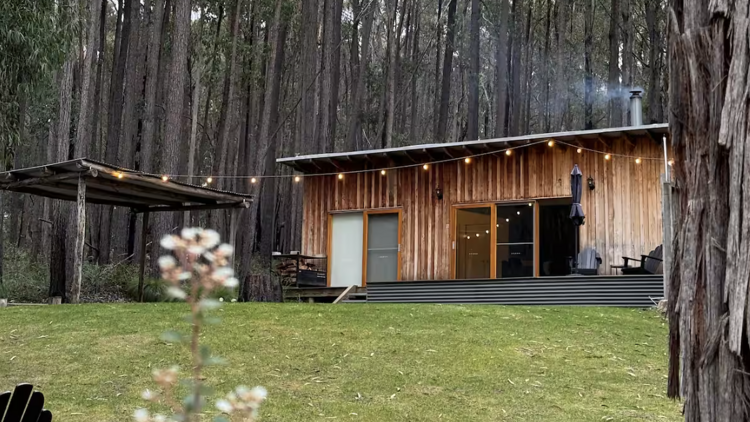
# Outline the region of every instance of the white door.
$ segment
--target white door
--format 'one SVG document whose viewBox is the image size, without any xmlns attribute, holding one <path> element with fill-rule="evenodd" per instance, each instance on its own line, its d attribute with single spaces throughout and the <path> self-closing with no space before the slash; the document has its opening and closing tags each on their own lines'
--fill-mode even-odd
<svg viewBox="0 0 750 422">
<path fill-rule="evenodd" d="M 332 215 L 331 256 L 329 257 L 331 264 L 330 287 L 347 287 L 353 285 L 362 286 L 363 234 L 363 213 L 344 213 Z"/>
</svg>

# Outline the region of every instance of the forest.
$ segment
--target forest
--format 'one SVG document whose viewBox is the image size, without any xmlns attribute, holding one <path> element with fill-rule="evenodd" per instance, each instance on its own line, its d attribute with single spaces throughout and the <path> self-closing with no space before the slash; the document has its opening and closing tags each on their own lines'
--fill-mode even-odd
<svg viewBox="0 0 750 422">
<path fill-rule="evenodd" d="M 627 103 L 630 89 L 644 89 L 644 124 L 666 121 L 668 82 L 666 47 L 666 4 L 661 0 L 16 0 L 0 2 L 0 138 L 4 171 L 83 157 L 173 179 L 224 190 L 255 194 L 258 199 L 240 218 L 237 240 L 237 269 L 240 279 L 267 268 L 269 252 L 299 250 L 302 184 L 291 177 L 291 170 L 275 164 L 276 157 L 502 137 L 523 134 L 624 126 L 629 123 Z M 71 274 L 74 205 L 5 191 L 1 196 L 0 246 L 49 268 L 49 293 L 63 294 Z M 85 250 L 90 264 L 119 265 L 140 253 L 140 217 L 124 209 L 89 204 Z M 154 269 L 161 236 L 183 226 L 212 227 L 228 238 L 228 211 L 163 213 L 151 219 L 147 247 Z M 243 297 L 254 300 L 275 300 L 278 296 L 262 286 L 252 286 Z"/>
</svg>

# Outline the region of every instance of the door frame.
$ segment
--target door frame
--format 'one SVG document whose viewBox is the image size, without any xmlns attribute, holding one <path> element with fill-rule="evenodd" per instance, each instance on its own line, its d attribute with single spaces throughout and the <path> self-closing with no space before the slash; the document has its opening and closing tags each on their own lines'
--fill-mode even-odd
<svg viewBox="0 0 750 422">
<path fill-rule="evenodd" d="M 363 244 L 362 267 L 362 278 L 361 282 L 363 288 L 366 286 L 368 227 L 368 214 L 398 214 L 398 229 L 397 274 L 397 281 L 401 280 L 402 258 L 401 254 L 402 250 L 402 230 L 403 224 L 401 207 L 393 208 L 365 209 L 330 211 L 327 217 L 326 265 L 326 279 L 327 287 L 331 287 L 332 244 L 332 221 L 334 215 L 353 213 L 362 213 L 363 217 Z"/>
<path fill-rule="evenodd" d="M 538 260 L 539 246 L 539 202 L 535 199 L 522 200 L 500 201 L 465 204 L 456 204 L 451 207 L 450 221 L 451 233 L 451 273 L 452 279 L 456 279 L 457 243 L 457 210 L 462 209 L 483 208 L 490 207 L 491 211 L 490 217 L 491 221 L 497 224 L 497 206 L 533 203 L 532 207 L 534 214 L 533 218 L 534 264 L 533 277 L 539 277 L 539 264 Z M 490 279 L 497 279 L 497 255 L 496 251 L 497 241 L 497 230 L 490 229 Z"/>
</svg>

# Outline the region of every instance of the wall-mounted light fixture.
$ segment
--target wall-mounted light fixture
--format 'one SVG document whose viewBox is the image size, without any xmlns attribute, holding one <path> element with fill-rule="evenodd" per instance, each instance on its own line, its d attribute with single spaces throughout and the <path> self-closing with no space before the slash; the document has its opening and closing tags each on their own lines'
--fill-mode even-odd
<svg viewBox="0 0 750 422">
<path fill-rule="evenodd" d="M 595 188 L 595 184 L 594 180 L 592 176 L 589 176 L 587 180 L 589 189 L 592 190 L 596 189 Z"/>
<path fill-rule="evenodd" d="M 443 191 L 441 187 L 437 187 L 435 190 L 435 194 L 437 199 L 440 200 L 444 199 L 443 198 Z"/>
</svg>

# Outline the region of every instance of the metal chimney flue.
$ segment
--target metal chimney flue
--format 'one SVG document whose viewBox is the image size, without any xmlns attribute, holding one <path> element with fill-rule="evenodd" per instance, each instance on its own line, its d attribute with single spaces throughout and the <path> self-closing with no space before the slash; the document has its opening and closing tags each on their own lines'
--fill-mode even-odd
<svg viewBox="0 0 750 422">
<path fill-rule="evenodd" d="M 643 124 L 642 117 L 642 90 L 638 89 L 630 90 L 630 121 L 631 119 L 630 126 L 640 126 Z"/>
</svg>

